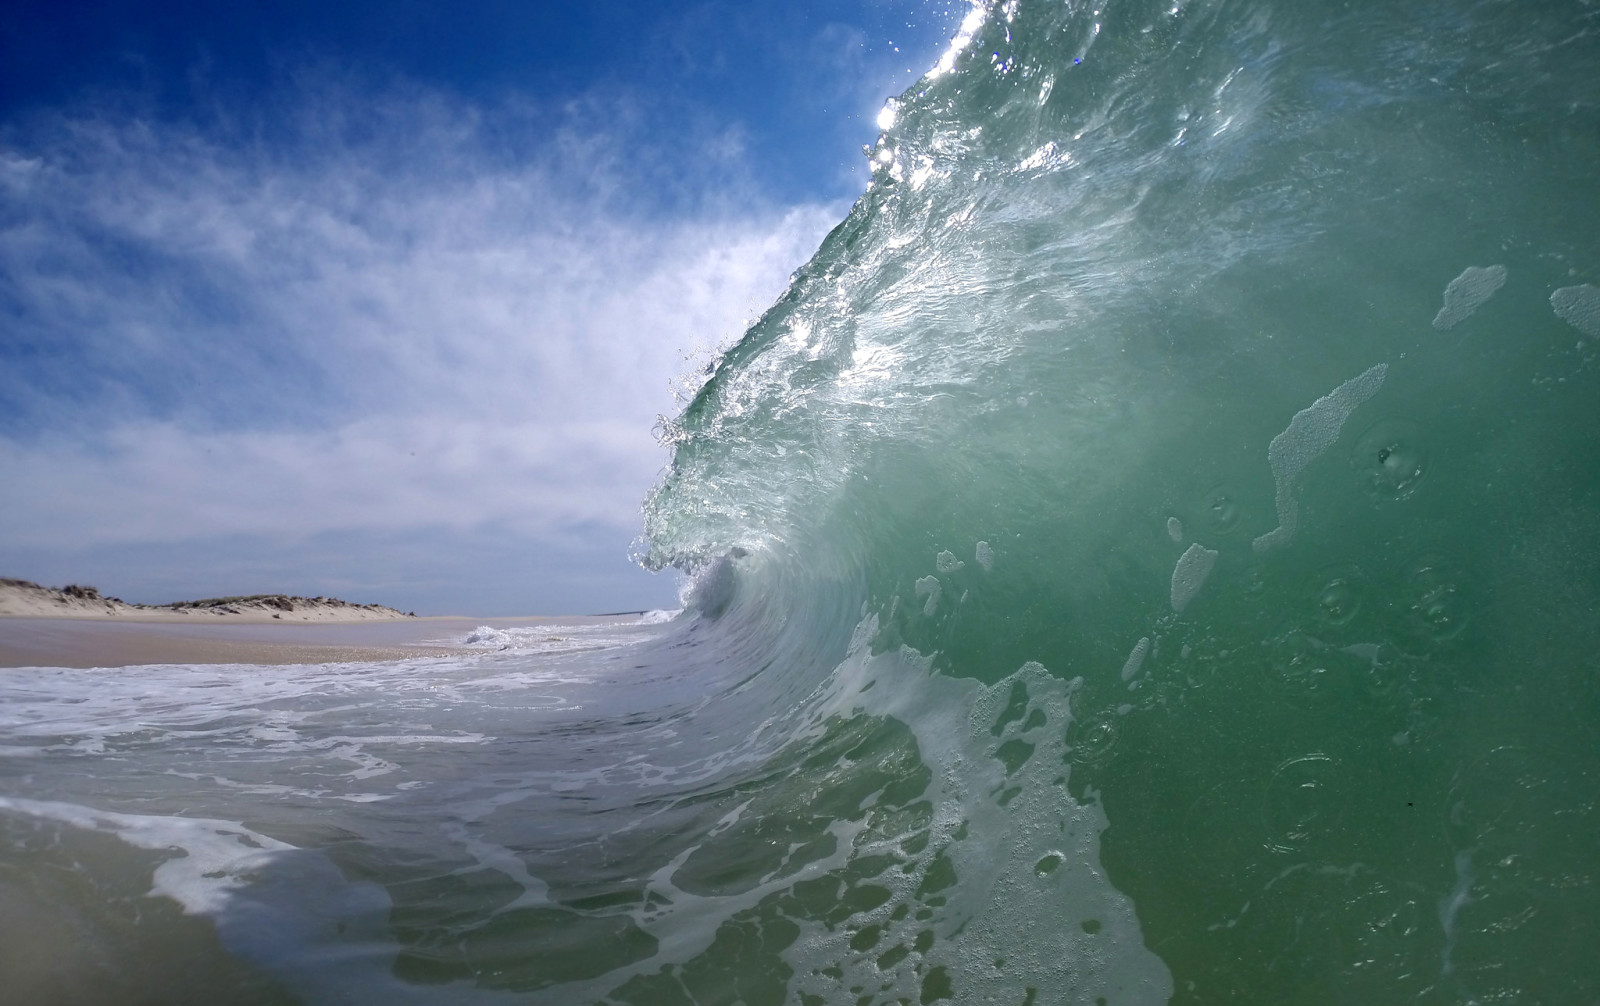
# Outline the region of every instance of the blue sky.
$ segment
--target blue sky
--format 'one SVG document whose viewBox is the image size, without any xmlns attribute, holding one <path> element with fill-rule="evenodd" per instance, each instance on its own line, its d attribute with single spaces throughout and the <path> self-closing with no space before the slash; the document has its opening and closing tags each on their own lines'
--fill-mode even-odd
<svg viewBox="0 0 1600 1006">
<path fill-rule="evenodd" d="M 700 367 L 770 302 L 862 188 L 877 109 L 935 62 L 967 6 L 890 0 L 777 5 L 702 3 L 475 4 L 48 4 L 25 0 L 0 21 L 0 514 L 0 575 L 93 584 L 134 601 L 265 590 L 332 594 L 435 613 L 510 614 L 670 606 L 677 586 L 628 562 L 641 500 L 667 458 L 650 433 Z"/>
</svg>

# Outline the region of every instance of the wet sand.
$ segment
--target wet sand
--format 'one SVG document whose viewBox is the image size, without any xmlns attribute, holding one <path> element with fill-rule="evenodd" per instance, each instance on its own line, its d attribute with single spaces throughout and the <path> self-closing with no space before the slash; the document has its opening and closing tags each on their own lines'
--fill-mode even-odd
<svg viewBox="0 0 1600 1006">
<path fill-rule="evenodd" d="M 261 621 L 220 623 L 216 618 L 198 616 L 190 620 L 168 618 L 149 622 L 118 619 L 0 617 L 0 668 L 34 666 L 90 668 L 169 663 L 272 664 L 391 660 L 482 651 L 458 646 L 458 641 L 477 626 L 509 627 L 548 624 L 596 624 L 617 619 L 613 616 L 538 616 L 514 618 L 421 617 L 401 620 L 340 623 L 296 623 Z"/>
</svg>

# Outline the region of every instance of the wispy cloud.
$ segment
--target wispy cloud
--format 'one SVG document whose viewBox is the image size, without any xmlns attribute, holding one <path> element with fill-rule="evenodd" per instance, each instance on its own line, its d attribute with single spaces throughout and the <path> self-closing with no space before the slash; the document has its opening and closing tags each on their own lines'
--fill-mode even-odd
<svg viewBox="0 0 1600 1006">
<path fill-rule="evenodd" d="M 100 111 L 39 120 L 0 136 L 0 513 L 0 559 L 11 553 L 247 535 L 290 542 L 328 534 L 495 527 L 558 545 L 575 533 L 625 542 L 637 529 L 637 504 L 666 457 L 649 434 L 656 414 L 675 409 L 668 382 L 771 301 L 844 208 L 762 202 L 740 165 L 737 132 L 701 127 L 663 141 L 635 126 L 625 97 L 600 95 L 556 109 L 506 104 L 489 110 L 403 87 L 378 96 L 308 84 L 293 107 L 275 119 L 193 126 Z"/>
</svg>

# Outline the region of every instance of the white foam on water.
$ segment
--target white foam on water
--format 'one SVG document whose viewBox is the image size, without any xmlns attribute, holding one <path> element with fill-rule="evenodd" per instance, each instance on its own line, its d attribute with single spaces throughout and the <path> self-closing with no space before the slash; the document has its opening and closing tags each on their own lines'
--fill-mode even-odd
<svg viewBox="0 0 1600 1006">
<path fill-rule="evenodd" d="M 965 564 L 949 551 L 940 551 L 936 557 L 936 568 L 939 573 L 948 574 L 956 572 L 963 568 Z"/>
<path fill-rule="evenodd" d="M 1125 662 L 1121 671 L 1121 677 L 1123 681 L 1129 681 L 1139 672 L 1150 651 L 1151 641 L 1149 637 L 1141 637 L 1131 651 Z"/>
<path fill-rule="evenodd" d="M 551 903 L 548 885 L 545 881 L 531 873 L 523 859 L 510 849 L 478 837 L 464 822 L 453 820 L 442 825 L 441 831 L 452 839 L 483 868 L 497 871 L 522 887 L 521 894 L 494 909 L 491 915 L 499 915 L 516 909 L 545 906 Z"/>
<path fill-rule="evenodd" d="M 155 870 L 150 895 L 168 897 L 178 902 L 189 914 L 214 915 L 226 908 L 229 893 L 247 884 L 249 874 L 270 862 L 274 855 L 296 848 L 250 830 L 236 822 L 108 812 L 68 803 L 0 797 L 0 809 L 115 836 L 135 847 L 154 851 L 181 850 L 184 855 L 168 860 Z"/>
<path fill-rule="evenodd" d="M 1172 609 L 1176 612 L 1182 612 L 1194 598 L 1206 581 L 1212 571 L 1219 556 L 1219 552 L 1196 543 L 1189 546 L 1176 562 L 1170 582 L 1170 598 Z"/>
<path fill-rule="evenodd" d="M 1492 297 L 1506 283 L 1507 271 L 1502 265 L 1493 265 L 1485 267 L 1468 267 L 1447 285 L 1443 295 L 1443 305 L 1432 321 L 1432 327 L 1442 331 L 1449 330 L 1467 318 Z"/>
<path fill-rule="evenodd" d="M 630 626 L 665 624 L 681 614 L 682 609 L 644 612 L 635 620 L 581 624 L 548 623 L 539 625 L 502 627 L 478 626 L 464 636 L 442 642 L 478 649 L 542 655 L 580 652 L 621 646 L 646 638 L 627 631 Z"/>
<path fill-rule="evenodd" d="M 1564 321 L 1590 336 L 1600 338 L 1600 289 L 1588 284 L 1559 288 L 1550 295 L 1550 302 L 1554 313 Z"/>
<path fill-rule="evenodd" d="M 782 876 L 768 877 L 744 892 L 716 897 L 697 896 L 677 887 L 673 878 L 701 845 L 691 845 L 652 875 L 646 885 L 647 896 L 654 894 L 665 906 L 635 910 L 632 914 L 636 923 L 659 942 L 657 952 L 651 957 L 627 967 L 609 972 L 582 987 L 589 995 L 616 987 L 626 978 L 659 970 L 663 962 L 684 963 L 706 950 L 715 940 L 720 923 L 743 911 L 754 907 L 768 896 L 846 866 L 862 826 L 859 822 L 833 821 L 826 829 L 835 841 L 835 850 L 830 856 L 808 863 L 793 872 L 779 871 Z M 552 991 L 550 999 L 537 998 L 534 1002 L 569 1003 L 577 989 L 569 984 Z"/>
<path fill-rule="evenodd" d="M 916 597 L 927 596 L 923 609 L 924 616 L 931 616 L 936 612 L 942 590 L 941 582 L 937 577 L 930 575 L 917 579 L 914 585 Z"/>
<path fill-rule="evenodd" d="M 1110 1006 L 1167 1002 L 1174 986 L 1164 962 L 1146 947 L 1131 902 L 1110 885 L 1099 862 L 1099 837 L 1108 823 L 1097 803 L 1080 804 L 1067 793 L 1065 755 L 1072 720 L 1070 699 L 1082 679 L 1061 680 L 1033 661 L 994 685 L 934 673 L 931 659 L 907 648 L 871 656 L 863 641 L 876 636 L 876 617 L 857 631 L 857 645 L 835 675 L 833 710 L 892 717 L 910 728 L 933 778 L 922 797 L 934 806 L 927 849 L 903 866 L 887 870 L 870 881 L 892 892 L 882 905 L 858 916 L 847 926 L 804 925 L 801 937 L 784 955 L 796 972 L 791 990 L 842 1002 L 844 990 L 857 986 L 878 990 L 877 1001 L 922 1001 L 930 973 L 942 969 L 958 1002 L 1023 1002 L 1034 988 L 1042 1001 L 1105 1002 Z M 902 855 L 907 835 L 863 841 L 856 855 Z M 937 892 L 945 902 L 918 896 L 932 870 L 950 868 L 958 882 Z M 866 926 L 884 927 L 883 941 L 865 951 L 850 942 Z M 1026 715 L 1002 718 L 1019 685 L 1029 697 Z M 1001 756 L 1008 750 L 1028 753 L 1013 770 Z M 901 909 L 920 905 L 932 915 L 921 922 Z M 907 952 L 890 965 L 885 954 L 897 945 Z M 882 676 L 892 687 L 869 687 Z M 923 931 L 930 943 L 912 945 Z M 843 977 L 829 977 L 827 968 L 838 968 Z"/>
<path fill-rule="evenodd" d="M 627 913 L 658 945 L 654 954 L 598 976 L 524 994 L 530 1006 L 556 1006 L 600 1000 L 635 977 L 652 977 L 689 962 L 710 948 L 723 924 L 803 882 L 846 873 L 857 861 L 899 861 L 866 881 L 888 892 L 882 903 L 836 925 L 790 916 L 801 934 L 781 955 L 792 970 L 787 1002 L 812 994 L 828 1002 L 853 1001 L 852 985 L 877 990 L 875 1001 L 920 1000 L 928 977 L 938 971 L 949 979 L 956 1002 L 1023 1002 L 1032 988 L 1046 1001 L 1105 1002 L 1110 1006 L 1140 1006 L 1168 1002 L 1174 985 L 1164 962 L 1146 947 L 1131 901 L 1110 885 L 1099 862 L 1099 839 L 1108 822 L 1098 804 L 1076 802 L 1066 789 L 1071 697 L 1082 680 L 1063 681 L 1032 661 L 993 686 L 934 672 L 931 659 L 907 647 L 872 655 L 880 619 L 871 614 L 857 626 L 846 659 L 788 718 L 802 724 L 789 741 L 803 747 L 826 736 L 830 724 L 860 716 L 893 718 L 910 729 L 931 781 L 917 800 L 931 805 L 931 815 L 892 832 L 872 816 L 885 791 L 865 795 L 859 820 L 835 819 L 824 827 L 833 845 L 828 855 L 795 868 L 783 867 L 735 894 L 698 895 L 677 885 L 678 874 L 702 845 L 685 848 L 649 877 L 646 904 Z M 747 814 L 749 800 L 728 812 L 706 835 L 708 842 Z M 865 950 L 853 941 L 869 926 L 883 930 L 883 942 Z M 1005 715 L 1020 685 L 1029 700 L 1023 715 Z M 939 888 L 940 871 L 953 871 L 956 882 Z"/>
<path fill-rule="evenodd" d="M 1184 530 L 1182 522 L 1177 516 L 1172 516 L 1167 519 L 1166 528 L 1169 538 L 1175 543 L 1182 543 L 1184 536 Z"/>
<path fill-rule="evenodd" d="M 463 986 L 429 989 L 405 984 L 390 973 L 399 948 L 386 927 L 391 900 L 377 884 L 348 881 L 326 856 L 279 841 L 231 821 L 111 812 L 71 803 L 0 797 L 0 811 L 108 835 L 136 848 L 173 854 L 154 869 L 149 896 L 173 899 L 189 914 L 211 919 L 226 950 L 263 970 L 304 1001 L 384 1004 L 440 1002 L 499 1004 L 515 999 Z"/>
<path fill-rule="evenodd" d="M 992 571 L 994 558 L 992 549 L 988 541 L 977 541 L 975 548 L 975 562 L 986 571 Z"/>
<path fill-rule="evenodd" d="M 1356 408 L 1371 398 L 1381 388 L 1387 373 L 1387 364 L 1377 364 L 1333 390 L 1293 416 L 1288 427 L 1269 442 L 1268 459 L 1276 483 L 1275 502 L 1279 524 L 1275 529 L 1257 537 L 1251 545 L 1258 554 L 1288 543 L 1298 528 L 1297 480 L 1307 466 L 1336 441 L 1345 423 Z"/>
</svg>

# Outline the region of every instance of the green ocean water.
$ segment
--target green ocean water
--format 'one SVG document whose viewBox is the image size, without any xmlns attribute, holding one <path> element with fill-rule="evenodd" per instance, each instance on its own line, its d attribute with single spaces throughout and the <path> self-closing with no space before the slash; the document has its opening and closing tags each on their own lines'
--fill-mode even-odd
<svg viewBox="0 0 1600 1006">
<path fill-rule="evenodd" d="M 660 563 L 742 547 L 758 562 L 853 577 L 880 621 L 873 649 L 916 648 L 943 674 L 996 683 L 1030 660 L 1081 684 L 1064 741 L 1070 793 L 1105 810 L 1105 875 L 1134 904 L 1146 944 L 1172 972 L 1175 1002 L 1594 1002 L 1600 994 L 1597 942 L 1597 574 L 1600 570 L 1600 448 L 1594 339 L 1600 335 L 1600 130 L 1596 7 L 1578 3 L 1015 3 L 989 7 L 953 66 L 902 95 L 873 154 L 874 185 L 781 300 L 724 360 L 675 428 L 676 463 L 649 509 L 652 555 Z"/>
<path fill-rule="evenodd" d="M 1572 2 L 1011 2 L 977 7 L 939 67 L 886 109 L 869 191 L 665 431 L 674 462 L 645 507 L 644 563 L 693 574 L 684 611 L 670 622 L 478 632 L 481 656 L 294 668 L 156 667 L 101 678 L 44 668 L 0 676 L 0 968 L 19 1001 L 659 1004 L 1576 1004 L 1600 1002 L 1600 678 L 1600 365 L 1600 5 Z M 4 949 L 51 926 L 77 933 L 61 968 Z"/>
</svg>

